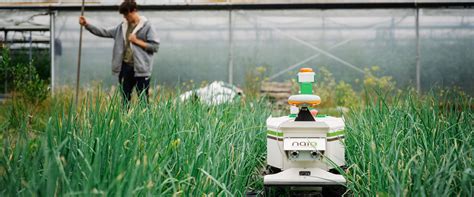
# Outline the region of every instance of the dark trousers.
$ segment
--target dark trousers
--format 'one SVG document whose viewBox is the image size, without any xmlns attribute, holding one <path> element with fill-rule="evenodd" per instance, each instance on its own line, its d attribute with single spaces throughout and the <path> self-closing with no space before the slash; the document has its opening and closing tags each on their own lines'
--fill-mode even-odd
<svg viewBox="0 0 474 197">
<path fill-rule="evenodd" d="M 136 90 L 139 97 L 142 102 L 148 103 L 149 89 L 150 77 L 136 77 L 134 76 L 135 74 L 133 66 L 123 62 L 122 64 L 121 71 L 119 75 L 119 80 L 121 87 L 122 93 L 124 100 L 124 104 L 128 104 L 130 102 L 131 98 L 131 94 L 133 90 L 134 86 L 136 86 Z"/>
</svg>

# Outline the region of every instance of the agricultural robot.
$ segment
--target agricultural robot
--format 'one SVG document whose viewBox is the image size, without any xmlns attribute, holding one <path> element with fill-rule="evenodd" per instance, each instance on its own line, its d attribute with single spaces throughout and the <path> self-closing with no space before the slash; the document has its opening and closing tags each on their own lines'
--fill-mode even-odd
<svg viewBox="0 0 474 197">
<path fill-rule="evenodd" d="M 303 196 L 321 196 L 341 196 L 346 190 L 345 186 L 346 181 L 343 176 L 339 174 L 337 168 L 345 165 L 345 149 L 343 144 L 345 124 L 343 118 L 329 116 L 318 114 L 314 107 L 321 103 L 321 98 L 313 93 L 313 85 L 315 82 L 315 74 L 311 68 L 301 68 L 298 74 L 298 81 L 300 88 L 299 94 L 290 96 L 288 100 L 290 107 L 290 115 L 279 117 L 270 117 L 266 120 L 267 130 L 267 168 L 264 178 L 265 196 L 287 196 L 296 193 L 303 193 Z"/>
</svg>

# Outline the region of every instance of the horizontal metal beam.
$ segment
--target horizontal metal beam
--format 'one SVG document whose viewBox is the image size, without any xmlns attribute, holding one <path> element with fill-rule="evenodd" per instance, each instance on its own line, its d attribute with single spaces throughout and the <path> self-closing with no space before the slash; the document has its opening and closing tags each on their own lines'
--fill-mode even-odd
<svg viewBox="0 0 474 197">
<path fill-rule="evenodd" d="M 139 5 L 139 10 L 278 10 L 301 9 L 392 9 L 415 8 L 452 8 L 457 9 L 474 8 L 474 2 L 416 2 L 418 3 L 410 2 L 386 2 L 382 3 L 365 2 L 361 3 L 281 3 L 247 4 L 224 3 L 212 4 L 180 4 L 158 5 Z M 71 11 L 80 11 L 80 5 L 13 5 L 3 4 L 0 8 L 0 10 L 22 9 L 31 10 L 43 9 L 46 10 Z M 118 5 L 86 5 L 86 11 L 118 11 Z"/>
<path fill-rule="evenodd" d="M 366 31 L 370 32 L 379 31 L 400 31 L 405 30 L 412 31 L 417 27 L 413 26 L 407 26 L 383 27 L 379 27 L 371 29 L 367 29 L 369 28 L 364 26 L 356 27 L 343 27 L 345 26 L 337 27 L 320 27 L 322 26 L 304 27 L 299 26 L 297 27 L 279 27 L 279 29 L 287 31 L 352 31 L 350 30 L 359 31 Z M 170 28 L 166 27 L 160 27 L 159 32 L 171 32 L 175 31 L 180 32 L 227 32 L 229 28 L 223 27 L 216 27 L 198 28 L 174 27 Z M 421 31 L 430 30 L 474 30 L 474 25 L 443 25 L 437 26 L 431 25 L 429 26 L 427 25 L 420 28 Z M 233 30 L 236 31 L 266 32 L 274 30 L 267 27 L 260 27 L 256 28 L 252 27 L 234 27 Z M 69 27 L 64 29 L 61 31 L 68 32 L 73 32 L 78 29 L 70 28 Z"/>
<path fill-rule="evenodd" d="M 42 45 L 44 44 L 36 46 L 33 47 L 35 51 L 44 51 L 46 52 L 50 50 L 50 48 L 48 44 L 46 44 Z M 30 46 L 22 46 L 13 45 L 9 46 L 9 48 L 10 51 L 23 50 L 29 50 L 30 48 Z"/>
<path fill-rule="evenodd" d="M 49 27 L 37 27 L 29 26 L 27 27 L 0 27 L 0 31 L 15 31 L 19 32 L 28 31 L 49 31 Z"/>
<path fill-rule="evenodd" d="M 12 44 L 27 44 L 31 42 L 28 40 L 8 40 L 6 41 L 0 41 L 1 42 Z M 39 43 L 48 44 L 51 42 L 48 40 L 32 40 L 31 43 Z"/>
</svg>

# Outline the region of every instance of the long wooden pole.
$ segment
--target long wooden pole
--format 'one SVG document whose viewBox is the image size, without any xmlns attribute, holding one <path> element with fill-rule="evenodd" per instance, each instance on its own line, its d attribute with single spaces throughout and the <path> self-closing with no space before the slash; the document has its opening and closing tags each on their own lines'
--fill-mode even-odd
<svg viewBox="0 0 474 197">
<path fill-rule="evenodd" d="M 80 29 L 79 44 L 78 57 L 77 64 L 77 68 L 76 85 L 76 89 L 75 102 L 76 110 L 78 105 L 78 104 L 80 80 L 80 73 L 81 61 L 82 43 L 83 27 L 84 26 L 80 25 Z M 85 0 L 82 0 L 81 12 L 81 16 L 84 16 L 84 8 Z"/>
</svg>

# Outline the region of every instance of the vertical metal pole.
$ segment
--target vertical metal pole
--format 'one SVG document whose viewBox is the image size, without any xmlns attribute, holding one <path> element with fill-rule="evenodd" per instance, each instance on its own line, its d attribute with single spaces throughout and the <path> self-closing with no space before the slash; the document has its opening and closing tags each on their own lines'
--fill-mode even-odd
<svg viewBox="0 0 474 197">
<path fill-rule="evenodd" d="M 4 92 L 5 94 L 8 93 L 8 72 L 5 72 L 5 77 L 4 88 Z M 4 31 L 4 47 L 7 48 L 7 39 L 8 31 Z M 4 58 L 6 57 L 1 57 Z M 7 69 L 6 67 L 5 69 Z"/>
<path fill-rule="evenodd" d="M 55 12 L 51 10 L 50 15 L 50 58 L 50 66 L 51 72 L 50 76 L 51 80 L 51 95 L 55 96 L 54 95 L 55 85 Z"/>
<path fill-rule="evenodd" d="M 81 61 L 82 43 L 83 27 L 84 26 L 80 25 L 80 29 L 79 46 L 78 54 L 77 69 L 76 83 L 76 87 L 75 104 L 77 110 L 79 89 L 80 77 L 80 71 Z M 84 0 L 82 0 L 81 12 L 81 16 L 84 16 Z"/>
<path fill-rule="evenodd" d="M 416 86 L 417 92 L 420 92 L 421 90 L 420 77 L 421 68 L 420 61 L 420 48 L 419 29 L 419 8 L 415 8 L 416 10 L 416 31 Z"/>
<path fill-rule="evenodd" d="M 321 22 L 322 29 L 321 27 L 322 31 L 322 37 L 321 39 L 322 47 L 326 48 L 326 26 L 325 22 L 326 24 L 325 18 L 324 11 L 320 11 L 322 16 L 321 15 L 322 24 Z"/>
<path fill-rule="evenodd" d="M 8 90 L 8 81 L 7 76 L 8 78 L 8 71 L 7 73 L 5 69 L 5 84 L 4 89 L 6 90 L 2 93 L 6 93 L 5 94 L 9 92 L 7 92 Z M 3 34 L 5 37 L 3 39 L 3 45 L 6 49 L 7 47 L 7 37 L 8 31 L 4 31 Z M 1 57 L 4 58 L 6 57 Z M 3 51 L 2 52 L 3 54 Z"/>
<path fill-rule="evenodd" d="M 390 32 L 390 47 L 393 48 L 394 48 L 395 42 L 395 32 L 394 34 L 395 28 L 395 19 L 392 15 L 391 19 Z"/>
<path fill-rule="evenodd" d="M 229 12 L 229 30 L 228 28 L 229 34 L 229 54 L 228 71 L 228 80 L 230 84 L 233 84 L 233 39 L 232 16 L 232 9 L 230 9 Z"/>
<path fill-rule="evenodd" d="M 259 55 L 260 55 L 260 53 L 259 46 L 261 41 L 260 36 L 261 31 L 259 27 L 259 18 L 257 15 L 255 18 L 255 32 L 256 40 L 254 59 L 257 60 Z M 255 66 L 257 66 L 256 64 Z"/>
<path fill-rule="evenodd" d="M 30 31 L 29 34 L 29 62 L 31 65 L 32 61 L 32 31 Z"/>
</svg>

